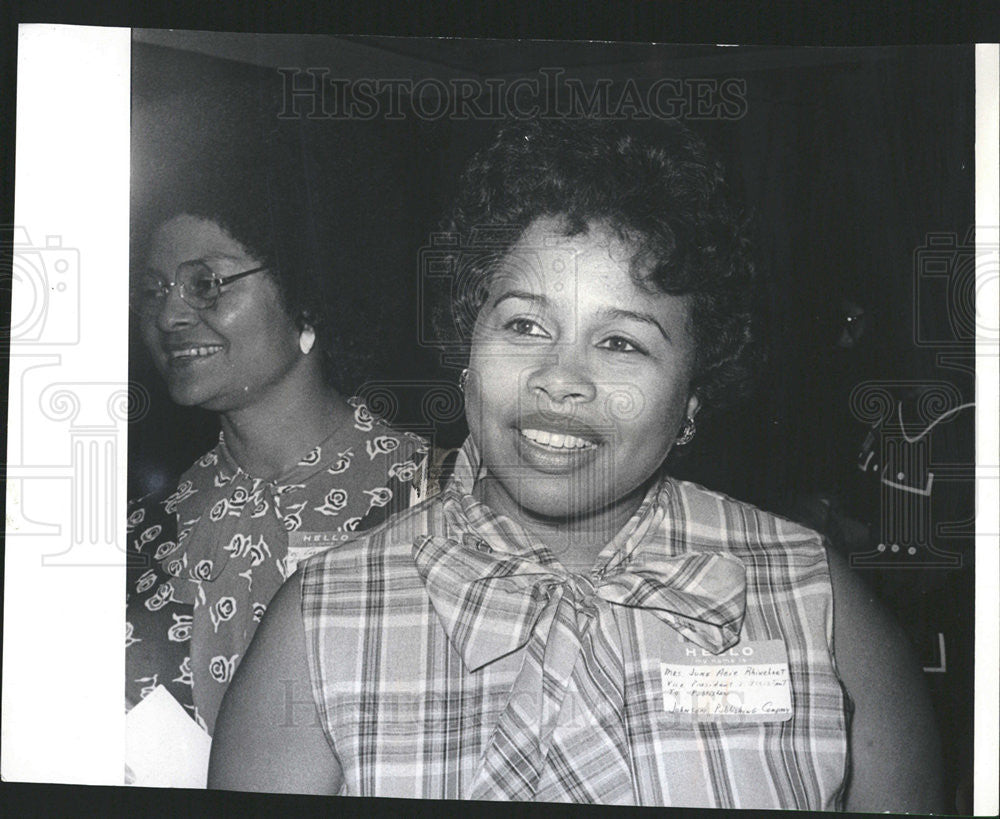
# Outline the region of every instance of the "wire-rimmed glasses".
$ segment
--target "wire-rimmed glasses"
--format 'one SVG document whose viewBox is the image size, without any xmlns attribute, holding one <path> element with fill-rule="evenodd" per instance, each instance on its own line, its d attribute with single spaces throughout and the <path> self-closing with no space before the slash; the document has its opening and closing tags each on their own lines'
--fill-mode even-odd
<svg viewBox="0 0 1000 819">
<path fill-rule="evenodd" d="M 220 275 L 210 267 L 207 261 L 199 259 L 185 262 L 178 266 L 172 281 L 166 282 L 152 271 L 145 271 L 134 277 L 130 287 L 130 307 L 141 316 L 150 316 L 158 312 L 172 288 L 177 287 L 180 298 L 191 307 L 198 310 L 209 309 L 215 306 L 221 294 L 222 287 L 247 276 L 270 269 L 263 266 L 225 276 Z"/>
</svg>

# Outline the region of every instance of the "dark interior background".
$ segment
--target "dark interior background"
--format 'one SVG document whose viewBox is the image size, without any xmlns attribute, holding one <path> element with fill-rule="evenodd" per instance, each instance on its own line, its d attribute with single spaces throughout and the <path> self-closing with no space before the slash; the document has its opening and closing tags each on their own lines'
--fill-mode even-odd
<svg viewBox="0 0 1000 819">
<path fill-rule="evenodd" d="M 673 463 L 674 473 L 817 527 L 851 556 L 870 554 L 885 537 L 887 505 L 897 502 L 878 475 L 859 468 L 866 436 L 886 431 L 851 405 L 851 392 L 866 381 L 882 383 L 914 435 L 928 424 L 915 421 L 933 402 L 934 382 L 949 385 L 957 399 L 930 416 L 974 399 L 974 327 L 957 314 L 971 315 L 965 279 L 970 256 L 962 244 L 974 222 L 974 59 L 972 47 L 830 48 L 724 48 L 575 43 L 233 35 L 136 31 L 133 52 L 133 248 L 141 247 L 144 218 L 163 170 L 192 150 L 239 150 L 270 126 L 285 81 L 276 69 L 327 68 L 331 77 L 515 79 L 555 65 L 590 84 L 608 77 L 617 89 L 630 77 L 642 87 L 660 77 L 744 80 L 747 88 L 744 117 L 689 122 L 725 156 L 734 185 L 755 215 L 759 263 L 769 272 L 770 362 L 751 403 L 702 426 L 689 454 Z M 415 381 L 454 381 L 457 375 L 432 348 L 415 343 L 424 320 L 419 301 L 420 253 L 451 195 L 461 166 L 494 130 L 495 121 L 410 118 L 356 122 L 298 116 L 279 125 L 321 171 L 316 182 L 357 203 L 359 218 L 343 236 L 352 275 L 377 275 L 391 319 L 378 328 L 378 354 L 367 386 L 400 383 L 389 421 L 433 436 L 442 446 L 459 444 L 465 432 L 455 413 L 427 413 Z M 907 479 L 921 484 L 928 469 L 936 474 L 930 497 L 907 494 L 930 527 L 900 535 L 902 550 L 854 565 L 899 618 L 926 669 L 941 728 L 947 787 L 957 810 L 970 802 L 972 757 L 974 412 L 966 408 L 947 417 L 928 434 L 930 463 L 906 467 Z M 129 374 L 142 397 L 129 430 L 129 491 L 132 498 L 168 486 L 214 442 L 219 428 L 211 414 L 172 405 L 132 329 Z M 957 236 L 957 247 L 945 250 L 946 274 L 933 275 L 924 252 L 929 234 Z M 184 104 L 191 94 L 218 99 L 218 117 L 192 116 Z M 922 560 L 906 562 L 911 541 Z"/>
</svg>

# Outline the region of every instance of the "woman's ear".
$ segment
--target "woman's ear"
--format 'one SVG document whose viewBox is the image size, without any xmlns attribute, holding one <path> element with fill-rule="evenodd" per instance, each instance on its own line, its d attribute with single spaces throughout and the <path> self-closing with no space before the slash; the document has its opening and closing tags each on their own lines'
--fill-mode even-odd
<svg viewBox="0 0 1000 819">
<path fill-rule="evenodd" d="M 302 331 L 308 328 L 315 328 L 316 322 L 314 317 L 311 312 L 307 310 L 302 310 L 296 318 L 296 323 L 299 330 Z"/>
<path fill-rule="evenodd" d="M 700 399 L 696 394 L 692 394 L 689 399 L 687 405 L 686 417 L 694 419 L 701 406 Z"/>
</svg>

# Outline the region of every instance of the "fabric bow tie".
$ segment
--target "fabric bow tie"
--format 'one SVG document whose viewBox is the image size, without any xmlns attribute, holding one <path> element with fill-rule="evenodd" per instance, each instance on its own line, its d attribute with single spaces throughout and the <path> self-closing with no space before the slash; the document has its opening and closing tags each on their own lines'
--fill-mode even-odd
<svg viewBox="0 0 1000 819">
<path fill-rule="evenodd" d="M 594 608 L 589 599 L 596 596 L 611 604 L 644 609 L 697 645 L 717 655 L 738 642 L 745 606 L 746 581 L 744 564 L 738 558 L 722 553 L 692 553 L 676 556 L 640 555 L 632 564 L 590 580 L 555 566 L 542 565 L 530 557 L 494 552 L 479 539 L 467 538 L 474 546 L 443 537 L 427 536 L 414 542 L 413 557 L 434 608 L 455 649 L 461 654 L 468 670 L 474 671 L 525 646 L 550 600 L 571 593 L 575 599 L 581 631 Z"/>
</svg>

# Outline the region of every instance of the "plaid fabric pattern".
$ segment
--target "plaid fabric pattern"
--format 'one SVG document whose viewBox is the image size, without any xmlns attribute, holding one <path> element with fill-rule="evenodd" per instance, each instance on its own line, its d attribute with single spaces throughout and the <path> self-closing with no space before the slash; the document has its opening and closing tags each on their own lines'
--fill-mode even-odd
<svg viewBox="0 0 1000 819">
<path fill-rule="evenodd" d="M 402 797 L 496 799 L 747 808 L 836 808 L 839 804 L 847 767 L 847 702 L 833 665 L 830 581 L 822 545 L 817 534 L 694 485 L 665 479 L 652 489 L 631 521 L 601 553 L 589 577 L 567 573 L 547 548 L 470 496 L 476 454 L 469 444 L 446 492 L 359 539 L 308 561 L 302 569 L 303 612 L 316 703 L 328 737 L 343 767 L 346 794 Z M 677 634 L 712 653 L 749 641 L 782 640 L 788 656 L 793 705 L 792 719 L 752 722 L 720 718 L 705 722 L 664 710 L 659 660 Z"/>
</svg>

